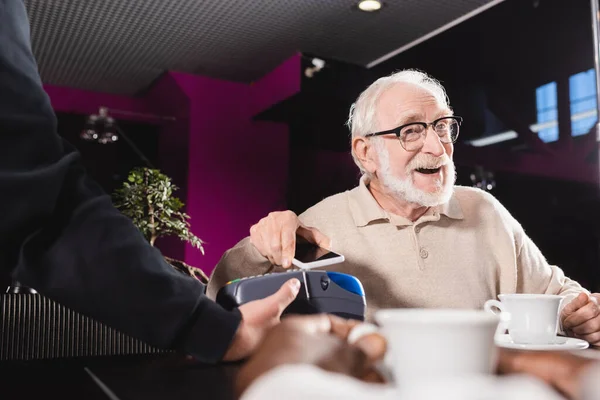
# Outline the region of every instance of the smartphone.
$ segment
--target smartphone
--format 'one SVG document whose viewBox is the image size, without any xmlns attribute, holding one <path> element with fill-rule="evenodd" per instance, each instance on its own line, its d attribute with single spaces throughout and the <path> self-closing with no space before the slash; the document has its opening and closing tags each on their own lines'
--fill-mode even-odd
<svg viewBox="0 0 600 400">
<path fill-rule="evenodd" d="M 344 256 L 324 248 L 318 246 L 303 239 L 297 238 L 296 241 L 295 253 L 292 264 L 302 269 L 310 269 L 344 262 Z"/>
</svg>

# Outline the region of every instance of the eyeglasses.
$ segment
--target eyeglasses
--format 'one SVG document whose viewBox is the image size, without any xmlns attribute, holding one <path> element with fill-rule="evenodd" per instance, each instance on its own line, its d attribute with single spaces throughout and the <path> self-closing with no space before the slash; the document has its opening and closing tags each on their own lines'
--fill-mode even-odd
<svg viewBox="0 0 600 400">
<path fill-rule="evenodd" d="M 371 137 L 389 134 L 395 134 L 399 140 L 403 148 L 407 151 L 419 151 L 423 146 L 430 125 L 438 136 L 440 142 L 447 144 L 456 142 L 459 134 L 459 129 L 462 122 L 463 118 L 459 116 L 450 116 L 437 119 L 431 123 L 419 122 L 415 122 L 403 125 L 393 129 L 369 134 L 364 137 Z"/>
</svg>

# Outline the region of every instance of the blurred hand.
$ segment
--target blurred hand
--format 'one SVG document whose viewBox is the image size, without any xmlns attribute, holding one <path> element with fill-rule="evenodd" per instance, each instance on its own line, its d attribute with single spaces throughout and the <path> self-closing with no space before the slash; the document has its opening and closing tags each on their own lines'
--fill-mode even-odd
<svg viewBox="0 0 600 400">
<path fill-rule="evenodd" d="M 331 240 L 315 228 L 311 228 L 303 226 L 295 213 L 291 211 L 285 211 L 281 212 L 273 212 L 261 220 L 250 228 L 250 241 L 262 255 L 269 259 L 272 264 L 281 266 L 285 268 L 291 267 L 291 262 L 295 252 L 296 234 L 315 244 L 324 248 L 329 249 L 331 245 Z"/>
<path fill-rule="evenodd" d="M 280 316 L 287 306 L 293 302 L 299 291 L 301 283 L 296 279 L 291 279 L 282 285 L 282 287 L 274 294 L 264 299 L 249 302 L 239 307 L 242 316 L 242 320 L 239 326 L 233 341 L 224 357 L 224 361 L 230 361 L 239 360 L 247 357 L 256 349 L 258 345 L 263 339 L 268 330 L 280 322 Z"/>
<path fill-rule="evenodd" d="M 261 345 L 240 371 L 237 377 L 236 388 L 240 396 L 255 380 L 265 373 L 279 366 L 286 364 L 311 364 L 331 372 L 340 373 L 370 382 L 383 382 L 383 378 L 374 370 L 374 364 L 383 358 L 386 350 L 386 342 L 382 335 L 375 333 L 363 336 L 352 345 L 347 342 L 347 337 L 352 328 L 361 323 L 356 321 L 348 321 L 332 316 L 322 314 L 318 315 L 288 317 L 270 331 Z"/>
<path fill-rule="evenodd" d="M 581 379 L 587 367 L 594 363 L 594 360 L 576 356 L 570 353 L 564 352 L 537 352 L 517 351 L 500 349 L 498 372 L 502 374 L 527 374 L 532 375 L 544 381 L 569 399 L 579 399 Z"/>
<path fill-rule="evenodd" d="M 561 313 L 561 320 L 563 328 L 568 335 L 588 341 L 591 345 L 600 345 L 600 307 L 598 304 L 600 301 L 600 294 L 595 293 L 588 296 L 586 293 L 580 293 L 578 297 L 573 300 L 564 307 Z"/>
</svg>

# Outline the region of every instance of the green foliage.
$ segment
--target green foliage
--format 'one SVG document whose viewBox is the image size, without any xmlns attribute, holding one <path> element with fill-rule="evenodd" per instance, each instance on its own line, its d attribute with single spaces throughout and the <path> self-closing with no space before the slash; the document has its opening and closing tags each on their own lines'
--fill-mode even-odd
<svg viewBox="0 0 600 400">
<path fill-rule="evenodd" d="M 171 181 L 169 177 L 163 174 L 159 170 L 146 168 L 135 168 L 130 173 L 120 189 L 116 190 L 114 197 L 116 207 L 125 215 L 130 218 L 152 245 L 158 237 L 170 236 L 174 235 L 196 247 L 204 254 L 203 241 L 190 231 L 189 216 L 179 210 L 185 205 L 178 198 L 173 196 L 173 192 L 178 189 Z"/>
</svg>

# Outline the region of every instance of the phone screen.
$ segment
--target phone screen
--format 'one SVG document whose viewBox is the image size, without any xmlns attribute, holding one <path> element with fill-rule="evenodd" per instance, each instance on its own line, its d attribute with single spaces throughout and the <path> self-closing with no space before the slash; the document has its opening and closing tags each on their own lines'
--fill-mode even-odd
<svg viewBox="0 0 600 400">
<path fill-rule="evenodd" d="M 297 241 L 296 245 L 294 258 L 303 263 L 308 263 L 316 261 L 321 260 L 329 259 L 339 257 L 337 253 L 332 252 L 328 250 L 311 243 Z"/>
</svg>

